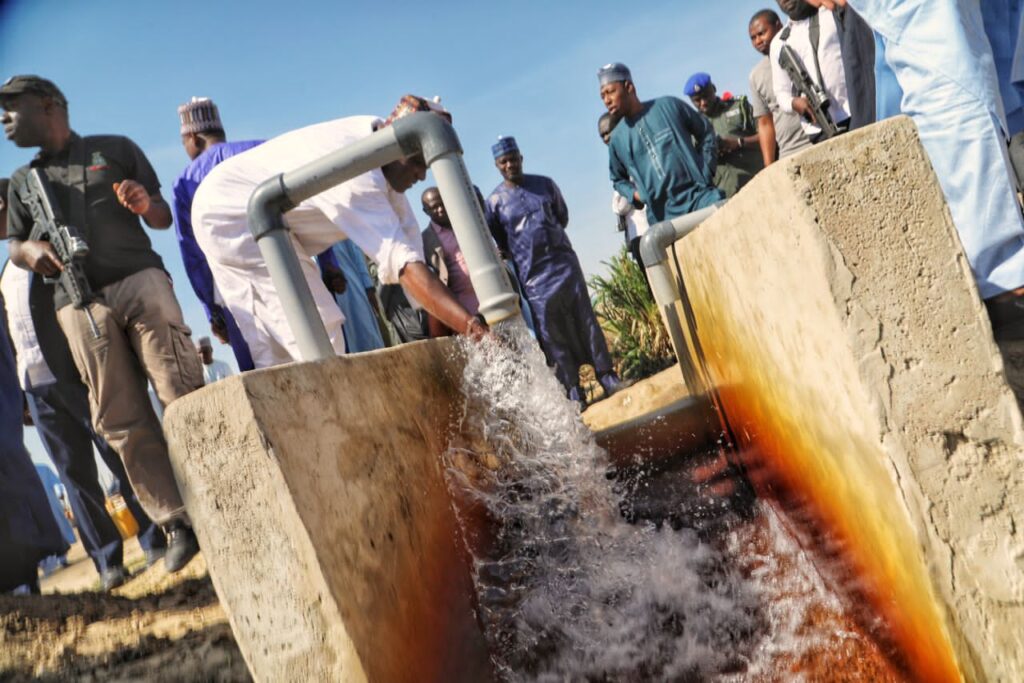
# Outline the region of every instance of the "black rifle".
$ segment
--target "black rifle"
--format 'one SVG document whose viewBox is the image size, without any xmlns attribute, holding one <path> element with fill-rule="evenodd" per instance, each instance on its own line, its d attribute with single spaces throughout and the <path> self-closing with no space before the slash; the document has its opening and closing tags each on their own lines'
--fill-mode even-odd
<svg viewBox="0 0 1024 683">
<path fill-rule="evenodd" d="M 40 169 L 32 168 L 28 173 L 26 185 L 28 190 L 24 199 L 30 210 L 35 224 L 28 239 L 49 241 L 63 266 L 59 274 L 52 277 L 44 276 L 44 282 L 54 284 L 62 290 L 76 309 L 84 310 L 94 338 L 100 339 L 100 332 L 88 306 L 94 299 L 92 291 L 84 270 L 84 262 L 89 252 L 89 247 L 79 231 L 62 219 L 52 188 Z"/>
<path fill-rule="evenodd" d="M 779 64 L 787 73 L 800 95 L 806 98 L 810 105 L 814 118 L 814 122 L 822 131 L 821 139 L 826 139 L 837 136 L 840 132 L 828 111 L 830 103 L 828 93 L 814 81 L 802 66 L 797 56 L 791 47 L 783 42 L 779 57 Z"/>
</svg>

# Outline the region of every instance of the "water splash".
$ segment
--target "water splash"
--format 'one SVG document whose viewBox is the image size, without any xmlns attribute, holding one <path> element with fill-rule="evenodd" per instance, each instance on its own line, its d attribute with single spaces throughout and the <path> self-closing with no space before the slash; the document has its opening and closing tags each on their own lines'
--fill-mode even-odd
<svg viewBox="0 0 1024 683">
<path fill-rule="evenodd" d="M 468 533 L 482 617 L 499 672 L 508 680 L 703 680 L 747 669 L 749 651 L 768 629 L 758 590 L 722 557 L 726 549 L 708 543 L 691 530 L 626 523 L 619 511 L 622 503 L 607 479 L 608 461 L 548 368 L 535 343 L 520 325 L 501 330 L 502 340 L 464 346 L 467 359 L 463 379 L 465 408 L 458 431 L 483 435 L 482 441 L 448 450 L 445 467 L 457 498 L 457 510 L 467 530 L 476 527 L 465 520 L 474 515 L 486 518 L 489 534 Z"/>
</svg>

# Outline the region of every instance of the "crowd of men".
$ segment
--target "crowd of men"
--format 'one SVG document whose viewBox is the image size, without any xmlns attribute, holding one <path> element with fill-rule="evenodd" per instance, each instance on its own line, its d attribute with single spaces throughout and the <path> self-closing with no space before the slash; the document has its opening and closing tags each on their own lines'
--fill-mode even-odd
<svg viewBox="0 0 1024 683">
<path fill-rule="evenodd" d="M 0 89 L 5 135 L 13 144 L 39 153 L 0 187 L 0 226 L 8 238 L 10 261 L 0 281 L 6 312 L 0 315 L 0 464 L 0 592 L 20 585 L 38 591 L 36 563 L 67 549 L 22 443 L 23 401 L 57 469 L 82 539 L 106 590 L 125 582 L 122 539 L 107 513 L 92 451 L 95 444 L 137 522 L 147 558 L 177 572 L 199 549 L 172 471 L 158 413 L 166 404 L 230 373 L 205 336 L 195 347 L 161 257 L 154 251 L 144 228 L 175 228 L 185 270 L 217 340 L 230 346 L 240 371 L 299 360 L 298 348 L 268 269 L 247 223 L 248 200 L 259 182 L 360 140 L 416 111 L 453 119 L 439 101 L 405 95 L 388 117 L 350 116 L 294 130 L 267 140 L 229 141 L 215 102 L 197 97 L 179 107 L 180 137 L 189 162 L 174 184 L 170 205 L 144 152 L 125 136 L 80 136 L 71 128 L 67 101 L 57 85 L 39 76 L 12 76 Z M 946 0 L 777 0 L 783 15 L 765 8 L 749 19 L 746 36 L 761 57 L 749 76 L 749 98 L 720 91 L 710 73 L 695 73 L 681 85 L 683 95 L 641 100 L 631 70 L 619 62 L 598 69 L 598 94 L 606 109 L 597 126 L 607 148 L 615 214 L 634 258 L 646 227 L 729 199 L 766 166 L 816 144 L 900 112 L 913 117 L 944 192 L 998 337 L 1024 335 L 1024 231 L 1009 140 L 1024 128 L 1024 63 L 1019 2 L 984 3 L 984 8 Z M 420 195 L 425 228 L 404 193 L 427 175 L 422 155 L 386 164 L 301 202 L 283 217 L 317 308 L 336 353 L 368 351 L 398 342 L 462 333 L 476 340 L 489 334 L 458 240 L 437 187 Z M 480 203 L 496 248 L 509 265 L 538 344 L 569 399 L 587 407 L 579 370 L 590 365 L 607 396 L 623 388 L 591 303 L 582 270 L 567 233 L 569 209 L 554 179 L 524 172 L 524 157 L 514 136 L 502 136 L 491 149 L 502 182 Z M 89 250 L 75 262 L 59 249 L 37 198 L 45 186 L 63 222 L 78 229 Z"/>
</svg>

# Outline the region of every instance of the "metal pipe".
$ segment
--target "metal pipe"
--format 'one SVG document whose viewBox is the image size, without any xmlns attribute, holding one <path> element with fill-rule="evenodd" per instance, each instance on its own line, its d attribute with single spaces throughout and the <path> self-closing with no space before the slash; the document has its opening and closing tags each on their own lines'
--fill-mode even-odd
<svg viewBox="0 0 1024 683">
<path fill-rule="evenodd" d="M 468 266 L 471 281 L 479 302 L 479 312 L 490 326 L 520 314 L 518 297 L 513 288 L 488 230 L 476 192 L 462 158 L 462 149 L 454 130 L 440 116 L 424 113 L 417 113 L 398 120 L 393 124 L 396 136 L 404 150 L 421 149 L 425 160 L 430 167 L 455 234 Z"/>
<path fill-rule="evenodd" d="M 693 355 L 690 351 L 684 329 L 675 305 L 683 299 L 682 286 L 675 281 L 668 263 L 667 249 L 676 242 L 692 232 L 725 202 L 720 202 L 688 214 L 652 225 L 641 239 L 640 248 L 641 259 L 645 267 L 651 289 L 674 348 L 685 383 L 692 395 L 704 394 L 707 390 L 705 384 L 693 363 Z M 695 330 L 690 329 L 691 336 Z"/>
<path fill-rule="evenodd" d="M 725 203 L 722 201 L 694 212 L 652 225 L 641 239 L 640 246 L 641 259 L 645 267 L 655 300 L 662 306 L 670 304 L 680 299 L 680 293 L 673 280 L 667 261 L 666 251 L 669 246 L 689 234 Z"/>
<path fill-rule="evenodd" d="M 287 173 L 280 174 L 265 181 L 256 188 L 248 203 L 249 224 L 279 295 L 289 324 L 295 334 L 301 358 L 306 361 L 333 357 L 334 351 L 308 286 L 282 215 L 306 199 L 364 173 L 402 158 L 422 153 L 427 164 L 434 170 L 440 191 L 469 266 L 471 279 L 481 301 L 481 312 L 490 324 L 519 313 L 518 301 L 490 238 L 469 177 L 461 158 L 462 149 L 454 129 L 444 120 L 433 114 L 421 112 L 403 118 L 365 138 Z"/>
</svg>

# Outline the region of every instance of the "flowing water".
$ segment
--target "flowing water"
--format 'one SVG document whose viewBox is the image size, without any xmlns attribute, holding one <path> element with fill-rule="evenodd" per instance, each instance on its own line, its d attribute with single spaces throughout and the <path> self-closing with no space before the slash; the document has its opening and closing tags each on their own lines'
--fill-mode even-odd
<svg viewBox="0 0 1024 683">
<path fill-rule="evenodd" d="M 449 449 L 445 466 L 456 500 L 455 507 L 474 562 L 478 605 L 496 668 L 503 679 L 552 681 L 711 680 L 731 681 L 798 680 L 812 650 L 853 648 L 852 652 L 877 649 L 841 617 L 842 607 L 772 508 L 759 503 L 751 515 L 731 515 L 711 532 L 699 526 L 622 514 L 631 507 L 624 494 L 636 495 L 650 483 L 642 469 L 629 482 L 615 481 L 606 455 L 596 444 L 523 326 L 511 325 L 499 332 L 503 340 L 463 346 L 465 409 L 454 432 L 484 434 L 482 441 Z"/>
</svg>

